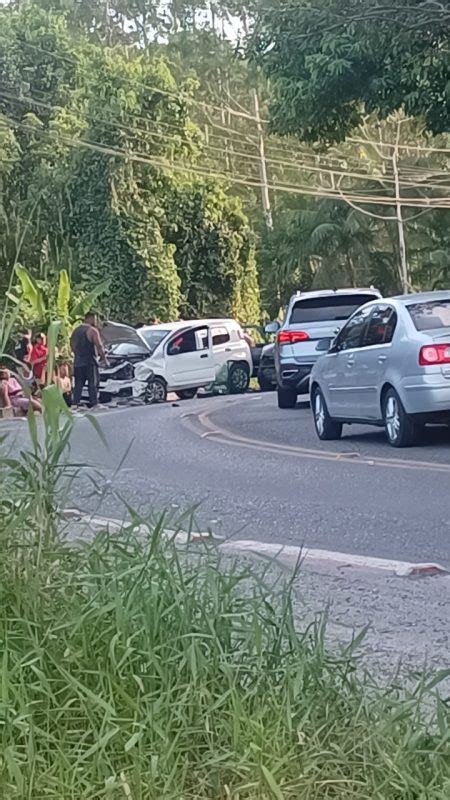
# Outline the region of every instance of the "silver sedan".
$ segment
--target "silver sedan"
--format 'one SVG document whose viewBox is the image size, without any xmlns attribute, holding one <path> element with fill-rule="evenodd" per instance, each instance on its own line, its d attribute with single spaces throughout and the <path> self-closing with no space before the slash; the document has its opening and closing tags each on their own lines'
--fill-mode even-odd
<svg viewBox="0 0 450 800">
<path fill-rule="evenodd" d="M 410 446 L 415 443 L 424 424 L 430 422 L 450 424 L 450 290 L 401 296 L 369 302 L 353 314 L 342 329 L 329 350 L 313 367 L 310 383 L 311 401 L 316 431 L 321 440 L 340 439 L 344 423 L 360 423 L 384 426 L 389 443 L 396 447 Z"/>
</svg>

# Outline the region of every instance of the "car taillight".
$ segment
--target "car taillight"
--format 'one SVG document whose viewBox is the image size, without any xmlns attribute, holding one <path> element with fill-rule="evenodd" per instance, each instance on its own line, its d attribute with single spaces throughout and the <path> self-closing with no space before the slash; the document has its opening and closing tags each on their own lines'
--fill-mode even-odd
<svg viewBox="0 0 450 800">
<path fill-rule="evenodd" d="M 277 340 L 279 344 L 293 344 L 309 340 L 309 336 L 306 332 L 300 331 L 293 331 L 283 330 L 278 333 Z"/>
<path fill-rule="evenodd" d="M 434 345 L 426 345 L 421 348 L 419 356 L 419 365 L 424 366 L 446 364 L 450 364 L 450 344 L 436 344 Z"/>
</svg>

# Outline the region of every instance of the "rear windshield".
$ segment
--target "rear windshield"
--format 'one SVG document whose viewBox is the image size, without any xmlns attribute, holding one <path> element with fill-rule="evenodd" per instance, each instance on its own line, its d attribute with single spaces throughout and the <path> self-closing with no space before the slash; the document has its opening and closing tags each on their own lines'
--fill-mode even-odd
<svg viewBox="0 0 450 800">
<path fill-rule="evenodd" d="M 415 326 L 418 331 L 430 330 L 445 327 L 450 327 L 450 300 L 436 300 L 427 302 L 408 305 L 407 308 Z"/>
<path fill-rule="evenodd" d="M 355 311 L 364 304 L 375 299 L 374 294 L 348 295 L 339 294 L 335 296 L 308 298 L 298 300 L 295 304 L 291 312 L 289 323 L 304 323 L 345 320 Z"/>
</svg>

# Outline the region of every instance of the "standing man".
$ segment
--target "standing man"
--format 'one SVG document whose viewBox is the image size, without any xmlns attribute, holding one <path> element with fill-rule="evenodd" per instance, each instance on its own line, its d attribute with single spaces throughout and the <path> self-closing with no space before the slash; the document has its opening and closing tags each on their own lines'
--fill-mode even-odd
<svg viewBox="0 0 450 800">
<path fill-rule="evenodd" d="M 73 409 L 79 405 L 84 385 L 88 382 L 89 398 L 89 406 L 93 409 L 98 403 L 98 371 L 96 354 L 106 363 L 107 361 L 102 341 L 97 326 L 96 313 L 91 312 L 85 315 L 84 323 L 80 325 L 73 331 L 71 339 L 71 348 L 74 355 L 74 380 Z"/>
</svg>

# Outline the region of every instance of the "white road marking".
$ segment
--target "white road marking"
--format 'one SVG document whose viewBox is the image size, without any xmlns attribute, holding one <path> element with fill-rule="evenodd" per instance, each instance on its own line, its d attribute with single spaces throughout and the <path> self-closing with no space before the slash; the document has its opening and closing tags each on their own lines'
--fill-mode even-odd
<svg viewBox="0 0 450 800">
<path fill-rule="evenodd" d="M 225 552 L 247 552 L 273 560 L 278 560 L 294 566 L 298 563 L 311 564 L 323 564 L 336 567 L 347 567 L 365 570 L 379 570 L 402 577 L 427 576 L 439 575 L 448 577 L 449 571 L 445 567 L 433 562 L 418 563 L 333 551 L 272 543 L 249 539 L 239 540 L 224 536 L 218 537 L 208 532 L 164 530 L 164 535 L 180 544 L 185 544 L 189 541 L 208 541 L 215 544 L 218 550 Z M 117 532 L 124 526 L 130 525 L 128 521 L 115 518 L 92 516 L 77 509 L 67 509 L 63 515 L 68 519 L 75 519 L 94 530 L 108 529 Z M 137 533 L 144 535 L 149 534 L 149 527 L 145 525 L 136 525 L 135 529 Z"/>
</svg>

